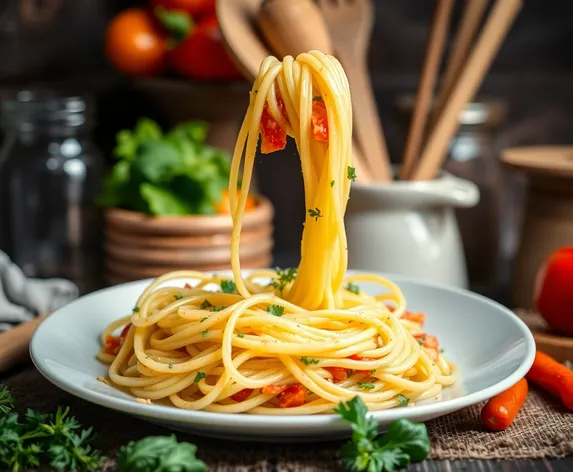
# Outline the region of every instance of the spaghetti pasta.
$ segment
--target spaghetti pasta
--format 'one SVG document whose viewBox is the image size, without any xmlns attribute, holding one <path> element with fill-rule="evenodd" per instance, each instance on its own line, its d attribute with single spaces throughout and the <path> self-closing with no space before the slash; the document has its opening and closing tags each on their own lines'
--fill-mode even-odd
<svg viewBox="0 0 573 472">
<path fill-rule="evenodd" d="M 423 332 L 424 314 L 407 312 L 405 299 L 397 286 L 381 276 L 370 274 L 346 275 L 347 255 L 344 215 L 354 173 L 351 160 L 352 117 L 349 86 L 343 69 L 336 58 L 314 51 L 281 61 L 271 56 L 263 62 L 250 94 L 250 103 L 240 130 L 232 162 L 229 191 L 233 223 L 232 246 L 232 276 L 211 275 L 193 271 L 177 271 L 158 278 L 141 294 L 132 314 L 109 325 L 103 333 L 99 359 L 109 364 L 109 381 L 143 400 L 167 400 L 178 408 L 230 413 L 298 415 L 330 412 L 339 402 L 359 395 L 371 411 L 403 405 L 438 396 L 444 387 L 456 382 L 454 368 L 440 353 L 437 338 Z M 246 275 L 241 272 L 239 246 L 243 215 L 259 139 L 263 153 L 283 148 L 288 134 L 295 140 L 301 162 L 307 211 L 301 246 L 301 259 L 298 269 L 254 271 Z M 380 284 L 382 292 L 372 297 L 358 288 L 361 282 Z M 180 279 L 192 279 L 194 284 L 181 287 Z M 113 334 L 123 326 L 120 336 Z M 242 186 L 237 184 L 242 173 Z"/>
</svg>

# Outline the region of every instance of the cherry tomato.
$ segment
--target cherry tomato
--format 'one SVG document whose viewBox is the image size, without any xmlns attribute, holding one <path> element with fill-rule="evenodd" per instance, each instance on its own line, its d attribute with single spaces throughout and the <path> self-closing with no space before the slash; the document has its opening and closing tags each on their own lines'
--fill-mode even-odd
<svg viewBox="0 0 573 472">
<path fill-rule="evenodd" d="M 551 329 L 566 336 L 573 336 L 573 246 L 558 249 L 550 255 L 538 272 L 536 279 L 534 291 L 534 301 L 536 309 L 545 320 Z"/>
<path fill-rule="evenodd" d="M 242 77 L 238 70 L 233 63 L 225 49 L 216 16 L 209 16 L 198 24 L 189 35 L 170 52 L 169 56 L 171 65 L 176 72 L 184 77 L 200 79 L 208 79 L 227 80 L 238 79 Z"/>
<path fill-rule="evenodd" d="M 225 190 L 222 195 L 222 199 L 215 207 L 217 214 L 230 214 L 230 206 L 229 195 L 228 190 Z M 257 205 L 255 198 L 251 196 L 247 196 L 247 199 L 245 205 L 245 211 L 247 212 L 253 210 Z M 239 197 L 239 191 L 237 191 L 237 200 Z"/>
<path fill-rule="evenodd" d="M 280 385 L 273 384 L 273 385 L 264 386 L 261 390 L 261 393 L 274 395 L 279 394 L 285 391 L 288 387 L 286 384 Z"/>
<path fill-rule="evenodd" d="M 350 370 L 345 368 L 339 367 L 325 367 L 324 369 L 331 373 L 332 376 L 335 383 L 340 382 L 347 379 L 349 375 Z"/>
<path fill-rule="evenodd" d="M 150 13 L 141 8 L 132 8 L 123 11 L 111 20 L 105 34 L 105 50 L 106 56 L 115 69 L 128 76 L 153 76 L 158 74 L 165 68 L 167 55 L 166 38 Z"/>
<path fill-rule="evenodd" d="M 168 10 L 177 10 L 187 12 L 196 21 L 208 15 L 215 15 L 215 0 L 150 0 L 150 4 L 152 8 L 163 7 Z"/>
<path fill-rule="evenodd" d="M 266 154 L 281 150 L 286 147 L 287 136 L 286 131 L 271 115 L 266 104 L 265 103 L 261 118 L 261 153 Z M 281 102 L 283 101 L 279 101 L 279 107 Z"/>
<path fill-rule="evenodd" d="M 423 324 L 425 320 L 425 314 L 421 313 L 410 312 L 406 311 L 403 316 L 402 318 L 406 320 L 421 324 Z"/>
</svg>

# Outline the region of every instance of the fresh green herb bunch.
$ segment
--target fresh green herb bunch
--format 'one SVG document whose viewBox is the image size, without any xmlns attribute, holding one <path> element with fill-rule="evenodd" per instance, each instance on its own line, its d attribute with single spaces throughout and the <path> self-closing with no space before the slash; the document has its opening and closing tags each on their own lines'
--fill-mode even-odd
<svg viewBox="0 0 573 472">
<path fill-rule="evenodd" d="M 357 396 L 350 401 L 341 403 L 335 410 L 343 419 L 352 425 L 352 439 L 344 445 L 340 452 L 340 456 L 344 467 L 349 472 L 393 472 L 407 465 L 412 461 L 422 461 L 427 457 L 430 451 L 430 444 L 427 430 L 424 424 L 411 422 L 405 419 L 400 419 L 393 422 L 384 435 L 378 437 L 378 425 L 375 419 L 367 415 L 367 408 L 359 396 Z"/>
<path fill-rule="evenodd" d="M 133 130 L 121 130 L 116 137 L 115 156 L 118 160 L 105 180 L 100 202 L 103 207 L 122 208 L 154 215 L 212 214 L 216 212 L 216 204 L 221 201 L 223 192 L 228 186 L 230 167 L 230 157 L 224 152 L 205 144 L 208 128 L 206 123 L 194 121 L 180 124 L 165 134 L 155 122 L 146 118 L 141 118 Z"/>
<path fill-rule="evenodd" d="M 6 387 L 0 385 L 0 464 L 13 472 L 25 471 L 48 463 L 55 471 L 70 472 L 88 472 L 100 470 L 105 459 L 98 450 L 93 448 L 91 444 L 93 437 L 91 428 L 83 429 L 77 420 L 69 414 L 69 408 L 58 408 L 54 414 L 38 412 L 28 409 L 24 416 L 12 412 L 14 401 Z"/>
</svg>

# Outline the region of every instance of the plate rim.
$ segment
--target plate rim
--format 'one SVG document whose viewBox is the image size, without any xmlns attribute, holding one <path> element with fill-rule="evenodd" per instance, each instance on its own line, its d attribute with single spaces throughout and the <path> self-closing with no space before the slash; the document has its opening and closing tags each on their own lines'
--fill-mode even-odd
<svg viewBox="0 0 573 472">
<path fill-rule="evenodd" d="M 100 406 L 132 415 L 193 426 L 207 425 L 212 427 L 241 426 L 254 428 L 268 425 L 269 422 L 285 431 L 290 430 L 298 430 L 302 427 L 320 428 L 326 426 L 350 427 L 336 414 L 294 415 L 266 415 L 223 413 L 180 409 L 173 406 L 154 404 L 141 404 L 130 398 L 114 397 L 79 386 L 60 375 L 53 375 L 52 370 L 41 357 L 37 341 L 61 313 L 80 301 L 99 296 L 107 292 L 120 291 L 132 286 L 150 284 L 155 278 L 147 278 L 104 288 L 82 296 L 54 312 L 39 325 L 32 337 L 29 349 L 32 362 L 43 377 L 62 390 L 77 397 Z M 367 412 L 379 422 L 388 422 L 398 418 L 436 417 L 443 416 L 486 400 L 514 385 L 527 373 L 533 363 L 536 352 L 536 345 L 533 335 L 527 326 L 513 311 L 497 302 L 479 294 L 460 288 L 403 275 L 372 271 L 348 270 L 347 275 L 367 272 L 385 277 L 400 287 L 400 283 L 407 283 L 459 294 L 486 303 L 501 312 L 513 322 L 523 338 L 525 351 L 517 368 L 506 378 L 481 390 L 455 398 L 411 407 L 401 407 Z M 219 270 L 212 273 L 229 275 L 230 270 Z M 264 269 L 248 269 L 241 272 L 246 273 Z"/>
</svg>

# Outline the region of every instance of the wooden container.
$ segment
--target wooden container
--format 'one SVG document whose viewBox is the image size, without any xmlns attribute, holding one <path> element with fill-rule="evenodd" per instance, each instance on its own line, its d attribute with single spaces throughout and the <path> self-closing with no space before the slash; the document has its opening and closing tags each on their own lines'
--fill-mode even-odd
<svg viewBox="0 0 573 472">
<path fill-rule="evenodd" d="M 529 147 L 527 148 L 516 148 L 505 150 L 502 157 L 504 163 L 513 168 L 527 173 L 528 181 L 525 215 L 521 236 L 521 241 L 515 264 L 512 293 L 514 306 L 531 310 L 533 303 L 533 291 L 535 276 L 547 257 L 555 250 L 565 245 L 573 245 L 573 147 Z"/>
<path fill-rule="evenodd" d="M 151 277 L 156 277 L 166 272 L 184 269 L 206 271 L 230 269 L 232 221 L 230 215 L 199 215 L 154 217 L 122 209 L 110 209 L 105 212 L 105 251 L 106 279 L 108 283 L 114 284 Z M 242 266 L 246 268 L 263 268 L 271 266 L 273 244 L 272 227 L 273 209 L 267 198 L 259 197 L 257 207 L 245 214 L 241 239 L 240 251 Z"/>
<path fill-rule="evenodd" d="M 551 332 L 543 319 L 535 312 L 524 310 L 518 310 L 516 314 L 525 322 L 532 332 L 536 343 L 537 349 L 551 356 L 560 362 L 573 362 L 573 338 L 561 336 Z"/>
</svg>

